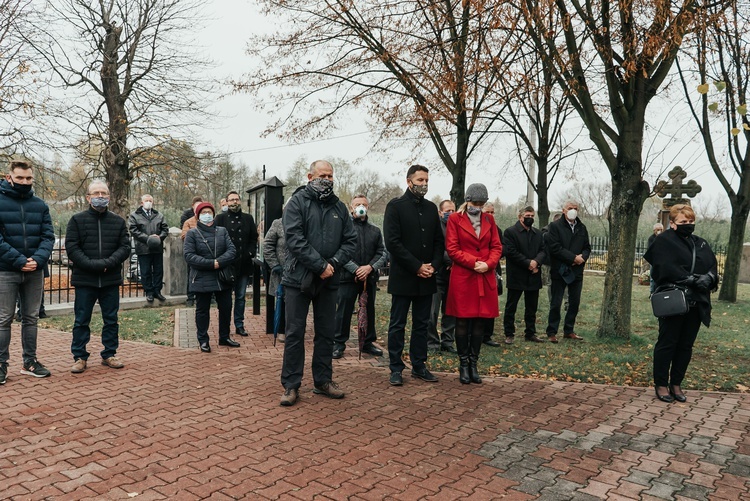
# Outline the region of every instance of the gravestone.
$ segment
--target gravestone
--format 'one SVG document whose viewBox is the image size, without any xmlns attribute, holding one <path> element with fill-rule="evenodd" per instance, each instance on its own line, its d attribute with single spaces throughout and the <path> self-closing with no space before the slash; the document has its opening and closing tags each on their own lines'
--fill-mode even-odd
<svg viewBox="0 0 750 501">
<path fill-rule="evenodd" d="M 655 194 L 662 199 L 662 208 L 659 213 L 657 221 L 662 223 L 665 229 L 669 228 L 669 211 L 674 205 L 683 204 L 691 206 L 691 202 L 687 197 L 693 198 L 702 191 L 702 187 L 694 180 L 690 180 L 686 183 L 682 184 L 688 174 L 679 166 L 675 166 L 668 174 L 670 181 L 659 180 L 654 187 Z"/>
</svg>

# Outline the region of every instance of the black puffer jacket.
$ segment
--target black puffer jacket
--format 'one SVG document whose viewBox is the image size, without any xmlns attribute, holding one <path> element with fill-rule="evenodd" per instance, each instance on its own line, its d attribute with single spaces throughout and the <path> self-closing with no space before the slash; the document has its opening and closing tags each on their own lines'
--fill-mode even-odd
<svg viewBox="0 0 750 501">
<path fill-rule="evenodd" d="M 218 269 L 214 269 L 214 261 L 219 261 L 219 270 L 232 264 L 236 253 L 235 248 L 226 229 L 215 225 L 208 226 L 198 221 L 197 227 L 192 229 L 187 232 L 184 244 L 184 257 L 189 266 L 189 291 L 194 292 L 214 292 L 229 288 L 230 286 L 219 281 Z"/>
<path fill-rule="evenodd" d="M 71 285 L 76 286 L 101 287 L 121 284 L 123 280 L 122 275 L 122 263 L 130 257 L 130 245 L 125 220 L 120 216 L 109 211 L 100 212 L 90 207 L 88 209 L 73 216 L 69 221 L 66 232 L 65 243 L 67 254 L 72 267 Z"/>
<path fill-rule="evenodd" d="M 373 267 L 373 271 L 368 277 L 368 281 L 377 281 L 379 277 L 379 271 L 385 264 L 387 260 L 383 238 L 380 229 L 374 225 L 370 223 L 367 219 L 353 218 L 353 225 L 357 238 L 356 250 L 350 261 L 344 265 L 341 274 L 341 282 L 354 282 L 355 276 L 354 274 L 359 266 L 369 265 Z"/>
<path fill-rule="evenodd" d="M 304 278 L 311 273 L 316 277 L 322 274 L 330 262 L 336 270 L 334 276 L 324 281 L 326 287 L 337 287 L 340 279 L 340 268 L 354 256 L 357 236 L 354 231 L 350 215 L 345 205 L 333 194 L 324 202 L 319 201 L 316 192 L 307 184 L 291 197 L 284 210 L 282 219 L 288 252 L 288 258 L 285 263 L 282 281 L 284 286 L 300 287 Z"/>
<path fill-rule="evenodd" d="M 33 258 L 39 269 L 45 268 L 49 260 L 54 244 L 54 233 L 48 206 L 44 201 L 33 195 L 33 190 L 27 193 L 21 193 L 12 186 L 7 180 L 3 179 L 0 183 L 0 271 L 20 271 L 27 262 L 27 258 Z"/>
</svg>

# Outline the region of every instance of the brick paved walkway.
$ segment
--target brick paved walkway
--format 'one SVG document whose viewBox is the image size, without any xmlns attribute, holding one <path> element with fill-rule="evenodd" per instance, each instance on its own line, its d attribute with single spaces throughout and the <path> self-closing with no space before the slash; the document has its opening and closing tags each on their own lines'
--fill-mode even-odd
<svg viewBox="0 0 750 501">
<path fill-rule="evenodd" d="M 354 348 L 334 365 L 334 377 L 348 393 L 342 402 L 312 394 L 308 364 L 299 404 L 291 408 L 279 407 L 281 346 L 272 347 L 261 318 L 250 320 L 251 338 L 237 338 L 244 346 L 235 350 L 216 346 L 216 334 L 212 334 L 213 353 L 123 341 L 118 354 L 128 366 L 117 371 L 98 364 L 99 341 L 92 342 L 89 371 L 79 375 L 70 374 L 69 333 L 40 331 L 39 357 L 54 373 L 48 380 L 19 375 L 21 354 L 18 327 L 14 325 L 9 381 L 1 387 L 0 434 L 0 498 L 6 499 L 373 499 L 750 499 L 750 395 L 688 392 L 688 404 L 657 403 L 648 389 L 507 379 L 486 379 L 483 385 L 460 386 L 456 375 L 443 375 L 436 385 L 408 379 L 402 388 L 389 387 L 383 361 L 366 356 L 358 362 Z"/>
</svg>

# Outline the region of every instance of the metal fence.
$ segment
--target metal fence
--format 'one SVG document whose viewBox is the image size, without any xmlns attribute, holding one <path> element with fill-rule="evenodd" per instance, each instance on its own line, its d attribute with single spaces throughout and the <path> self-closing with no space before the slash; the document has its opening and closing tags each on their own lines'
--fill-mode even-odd
<svg viewBox="0 0 750 501">
<path fill-rule="evenodd" d="M 49 264 L 49 277 L 45 278 L 44 293 L 44 304 L 56 304 L 73 302 L 75 297 L 75 288 L 70 284 L 71 270 L 65 247 L 65 238 L 60 227 L 56 233 L 55 243 Z M 131 257 L 123 263 L 123 271 L 124 282 L 120 288 L 122 297 L 136 297 L 145 296 L 140 284 L 137 261 L 137 256 L 134 251 L 134 247 L 131 239 Z"/>
</svg>

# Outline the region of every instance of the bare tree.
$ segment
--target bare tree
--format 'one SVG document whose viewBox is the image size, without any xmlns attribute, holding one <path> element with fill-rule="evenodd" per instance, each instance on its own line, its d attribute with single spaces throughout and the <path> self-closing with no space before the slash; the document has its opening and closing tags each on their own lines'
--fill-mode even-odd
<svg viewBox="0 0 750 501">
<path fill-rule="evenodd" d="M 612 200 L 609 213 L 610 235 L 610 249 L 599 325 L 597 335 L 607 337 L 629 337 L 632 288 L 632 273 L 638 222 L 642 207 L 651 190 L 643 175 L 643 142 L 647 107 L 667 78 L 686 33 L 694 26 L 696 13 L 704 8 L 694 0 L 625 0 L 615 3 L 603 0 L 523 0 L 522 9 L 527 23 L 528 35 L 534 42 L 542 58 L 546 71 L 550 72 L 583 121 L 591 138 L 610 174 L 612 186 Z"/>
<path fill-rule="evenodd" d="M 334 117 L 350 107 L 365 110 L 381 141 L 396 140 L 416 130 L 425 134 L 452 177 L 451 198 L 459 202 L 463 200 L 467 165 L 472 154 L 488 135 L 508 99 L 500 82 L 511 70 L 503 71 L 519 55 L 510 42 L 510 34 L 517 20 L 507 2 L 393 0 L 262 0 L 266 14 L 283 17 L 286 33 L 255 37 L 248 45 L 250 55 L 275 62 L 235 83 L 236 90 L 258 94 L 268 89 L 274 94 L 278 111 L 285 111 L 285 115 L 269 127 L 267 132 L 285 134 L 298 138 L 335 127 Z"/>
<path fill-rule="evenodd" d="M 86 138 L 104 145 L 100 161 L 111 189 L 113 210 L 122 214 L 127 213 L 129 187 L 134 174 L 131 165 L 134 154 L 143 153 L 151 147 L 172 139 L 172 133 L 179 135 L 195 120 L 195 113 L 204 109 L 203 93 L 207 87 L 196 75 L 205 64 L 196 56 L 195 47 L 191 46 L 192 26 L 198 15 L 196 0 L 182 0 L 57 0 L 47 2 L 39 14 L 38 25 L 48 27 L 44 37 L 27 40 L 45 60 L 49 69 L 66 90 L 65 103 L 55 109 L 56 117 L 66 121 L 65 135 Z"/>
<path fill-rule="evenodd" d="M 731 208 L 730 232 L 723 278 L 719 299 L 733 302 L 737 301 L 737 290 L 747 222 L 750 211 L 750 122 L 747 115 L 748 86 L 750 82 L 750 34 L 750 11 L 747 4 L 732 0 L 727 10 L 717 4 L 701 14 L 705 17 L 697 36 L 686 52 L 693 59 L 693 63 L 685 68 L 678 66 L 686 98 L 705 145 L 706 155 L 713 171 L 727 195 Z"/>
</svg>

